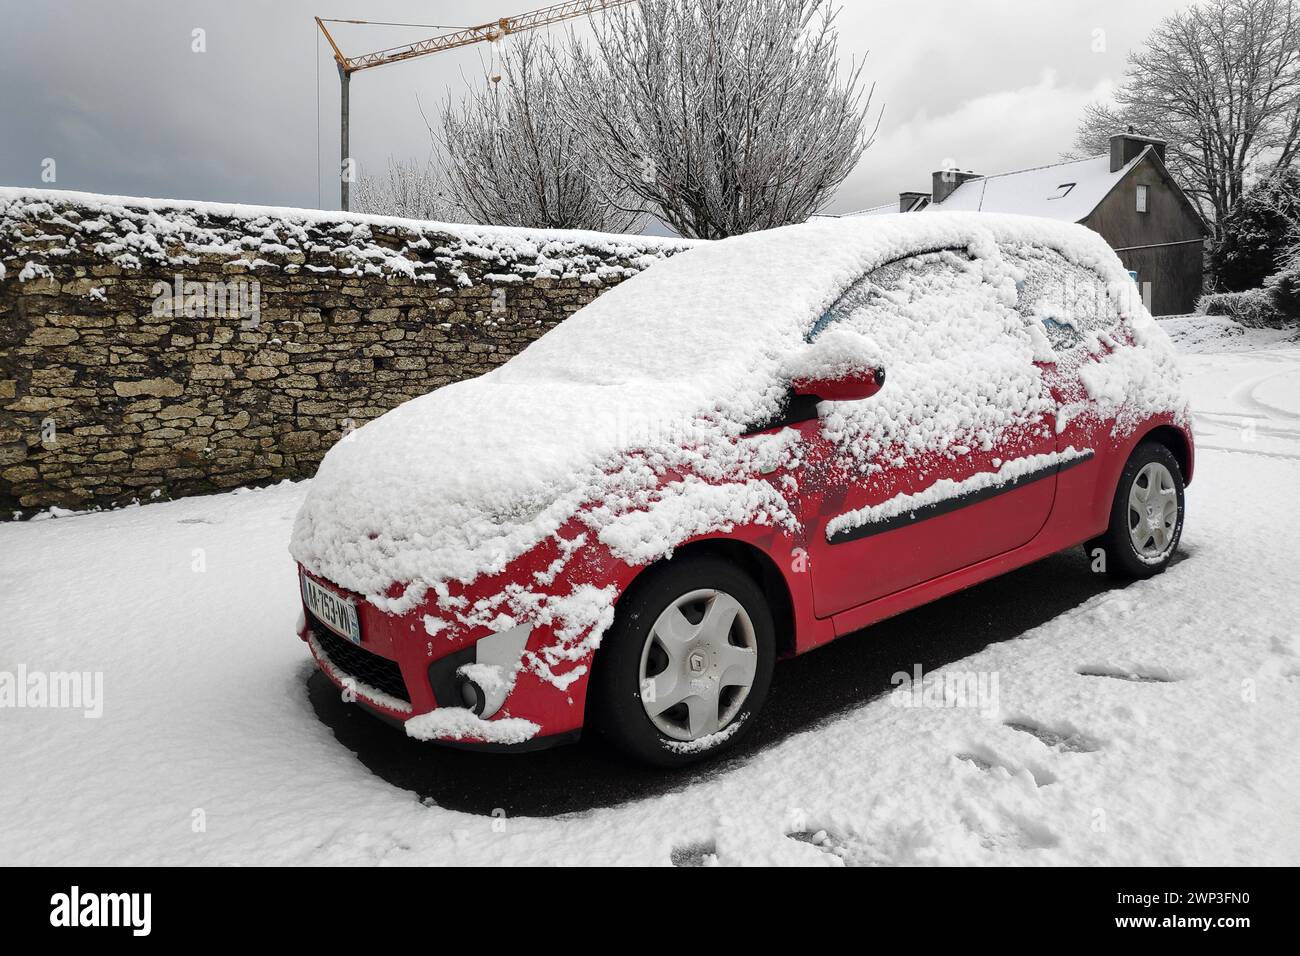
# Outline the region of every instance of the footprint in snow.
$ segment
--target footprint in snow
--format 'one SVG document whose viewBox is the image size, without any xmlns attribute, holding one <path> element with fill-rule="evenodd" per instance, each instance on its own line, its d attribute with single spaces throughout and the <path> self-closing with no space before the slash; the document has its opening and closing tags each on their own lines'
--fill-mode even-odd
<svg viewBox="0 0 1300 956">
<path fill-rule="evenodd" d="M 716 843 L 711 841 L 673 847 L 670 853 L 670 860 L 673 866 L 680 867 L 697 867 L 712 866 L 717 864 L 717 856 Z"/>
<path fill-rule="evenodd" d="M 1270 650 L 1279 655 L 1289 657 L 1293 657 L 1300 656 L 1297 653 L 1297 646 L 1293 637 L 1289 636 L 1284 637 L 1279 635 L 1273 635 L 1270 640 Z"/>
<path fill-rule="evenodd" d="M 1075 672 L 1081 676 L 1108 678 L 1141 683 L 1170 683 L 1178 681 L 1180 678 L 1167 669 L 1160 667 L 1125 668 L 1108 665 L 1085 665 Z"/>
<path fill-rule="evenodd" d="M 1092 753 L 1101 749 L 1101 744 L 1083 733 L 1066 729 L 1054 730 L 1027 720 L 1010 720 L 1003 723 L 1010 729 L 1033 736 L 1050 748 L 1060 752 L 1077 753 Z"/>
<path fill-rule="evenodd" d="M 954 755 L 957 759 L 966 761 L 985 773 L 1004 773 L 1014 778 L 1027 773 L 1035 786 L 1039 788 L 1053 784 L 1057 781 L 1056 775 L 1046 768 L 1035 764 L 1026 763 L 1023 767 L 1002 758 L 985 745 L 974 745 L 967 751 L 960 752 Z"/>
<path fill-rule="evenodd" d="M 824 852 L 844 860 L 848 855 L 848 848 L 828 834 L 825 829 L 813 831 L 806 830 L 787 833 L 787 837 L 796 841 L 811 844 Z"/>
<path fill-rule="evenodd" d="M 991 851 L 1019 850 L 1024 851 L 1052 849 L 1060 844 L 1060 837 L 1046 824 L 1014 813 L 1003 813 L 992 819 L 967 815 L 962 817 L 962 825 L 976 837 L 984 848 Z"/>
<path fill-rule="evenodd" d="M 1048 824 L 1023 815 L 1002 810 L 992 814 L 971 812 L 963 815 L 962 823 L 988 850 L 1035 850 L 1050 849 L 1060 844 L 1060 838 Z M 982 745 L 975 745 L 968 751 L 956 754 L 956 758 L 967 762 L 986 773 L 1007 775 L 1012 778 L 1028 775 L 1037 789 L 1056 783 L 1057 778 L 1050 770 L 1030 763 L 1020 767 L 1002 759 L 991 749 Z"/>
</svg>

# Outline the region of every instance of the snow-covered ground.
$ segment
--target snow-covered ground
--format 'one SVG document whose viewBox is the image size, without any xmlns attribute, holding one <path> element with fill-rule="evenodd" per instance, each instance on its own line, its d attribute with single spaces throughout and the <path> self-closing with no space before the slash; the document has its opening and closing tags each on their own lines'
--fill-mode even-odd
<svg viewBox="0 0 1300 956">
<path fill-rule="evenodd" d="M 1234 331 L 1215 320 L 1180 319 L 1168 325 L 1185 352 L 1200 443 L 1181 560 L 1160 578 L 1101 593 L 1046 623 L 935 672 L 984 691 L 973 706 L 906 706 L 888 694 L 753 753 L 676 791 L 569 816 L 542 818 L 480 816 L 434 806 L 370 773 L 319 718 L 307 697 L 308 654 L 291 633 L 298 607 L 294 567 L 285 546 L 305 483 L 103 513 L 0 525 L 0 671 L 102 673 L 102 716 L 86 717 L 82 709 L 0 708 L 0 863 L 661 863 L 690 858 L 723 863 L 1300 864 L 1300 595 L 1294 566 L 1300 557 L 1300 349 L 1283 334 Z M 479 759 L 508 779 L 515 757 L 482 755 Z"/>
</svg>

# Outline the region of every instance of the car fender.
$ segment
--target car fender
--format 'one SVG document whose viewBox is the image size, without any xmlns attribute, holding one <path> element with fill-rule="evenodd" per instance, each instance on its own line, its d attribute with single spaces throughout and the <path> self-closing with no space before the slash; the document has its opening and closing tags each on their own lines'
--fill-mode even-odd
<svg viewBox="0 0 1300 956">
<path fill-rule="evenodd" d="M 815 618 L 810 567 L 812 559 L 804 545 L 802 534 L 790 534 L 770 525 L 748 524 L 726 532 L 713 531 L 692 536 L 674 547 L 672 553 L 656 561 L 634 567 L 626 565 L 618 583 L 618 602 L 643 575 L 666 562 L 691 554 L 714 553 L 742 563 L 743 569 L 758 579 L 757 583 L 767 595 L 777 631 L 778 648 L 781 656 L 792 656 L 833 638 L 834 632 L 829 620 Z"/>
<path fill-rule="evenodd" d="M 1058 500 L 1062 507 L 1073 510 L 1070 501 L 1084 502 L 1084 519 L 1078 530 L 1077 537 L 1089 538 L 1101 534 L 1108 525 L 1116 491 L 1124 467 L 1139 444 L 1153 436 L 1163 444 L 1169 445 L 1171 441 L 1181 442 L 1182 449 L 1170 449 L 1185 463 L 1184 482 L 1190 484 L 1194 461 L 1194 442 L 1190 431 L 1182 420 L 1170 414 L 1161 414 L 1148 419 L 1140 427 L 1117 437 L 1112 430 L 1100 433 L 1104 436 L 1094 449 L 1094 466 L 1089 469 L 1076 469 L 1077 473 L 1063 472 L 1058 489 Z"/>
</svg>

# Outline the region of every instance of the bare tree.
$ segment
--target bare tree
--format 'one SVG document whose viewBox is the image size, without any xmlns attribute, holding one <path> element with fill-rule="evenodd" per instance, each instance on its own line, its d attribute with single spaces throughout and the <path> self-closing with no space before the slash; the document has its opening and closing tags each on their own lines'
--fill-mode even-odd
<svg viewBox="0 0 1300 956">
<path fill-rule="evenodd" d="M 374 176 L 363 174 L 359 177 L 354 191 L 353 208 L 359 212 L 416 219 L 442 221 L 452 217 L 452 208 L 446 197 L 437 169 L 431 162 L 421 165 L 414 160 L 402 161 L 390 157 L 386 176 Z"/>
<path fill-rule="evenodd" d="M 575 38 L 570 43 L 572 71 L 565 73 L 570 124 L 590 136 L 609 172 L 643 205 L 684 236 L 718 238 L 805 220 L 823 206 L 875 137 L 866 122 L 873 90 L 862 89 L 860 63 L 841 75 L 833 13 L 826 0 L 643 0 L 638 4 L 604 14 L 590 46 Z"/>
<path fill-rule="evenodd" d="M 561 116 L 562 84 L 558 74 L 565 68 L 561 59 L 546 54 L 536 37 L 527 37 L 502 58 L 500 77 L 486 77 L 483 87 L 473 88 L 460 103 L 448 98 L 441 113 L 441 136 L 451 197 L 472 220 L 486 224 L 555 228 L 577 228 L 619 232 L 629 230 L 641 216 L 623 197 L 621 187 L 592 159 L 589 137 Z"/>
<path fill-rule="evenodd" d="M 1294 0 L 1208 0 L 1165 19 L 1147 39 L 1145 48 L 1130 55 L 1128 71 L 1112 105 L 1094 104 L 1085 113 L 1076 138 L 1076 151 L 1090 153 L 1102 151 L 1107 137 L 1130 126 L 1169 142 L 1167 157 L 1171 170 L 1204 212 L 1217 225 L 1240 203 L 1251 170 L 1266 177 L 1291 165 L 1300 149 L 1300 25 Z"/>
</svg>

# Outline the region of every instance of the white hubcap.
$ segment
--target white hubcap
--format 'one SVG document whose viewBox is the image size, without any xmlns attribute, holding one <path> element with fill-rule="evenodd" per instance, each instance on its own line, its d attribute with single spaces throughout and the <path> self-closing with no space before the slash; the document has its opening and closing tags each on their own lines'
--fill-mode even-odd
<svg viewBox="0 0 1300 956">
<path fill-rule="evenodd" d="M 1173 548 L 1178 519 L 1178 496 L 1172 475 L 1164 465 L 1158 462 L 1150 462 L 1139 471 L 1130 489 L 1128 515 L 1128 525 L 1134 550 L 1143 561 L 1154 564 L 1164 559 Z"/>
<path fill-rule="evenodd" d="M 701 589 L 682 595 L 666 608 L 652 626 L 641 655 L 640 672 L 641 701 L 648 717 L 663 734 L 677 740 L 692 741 L 724 729 L 737 716 L 752 685 L 757 667 L 757 646 L 752 620 L 738 601 L 724 591 Z"/>
</svg>

